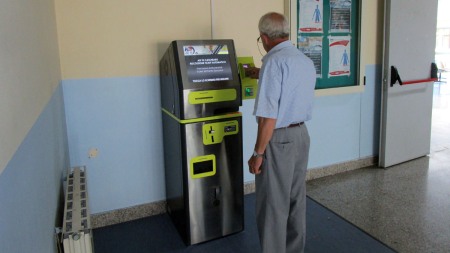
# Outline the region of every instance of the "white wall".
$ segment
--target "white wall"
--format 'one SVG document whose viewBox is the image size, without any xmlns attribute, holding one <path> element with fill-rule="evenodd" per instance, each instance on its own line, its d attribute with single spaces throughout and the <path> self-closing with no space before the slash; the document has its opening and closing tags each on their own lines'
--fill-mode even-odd
<svg viewBox="0 0 450 253">
<path fill-rule="evenodd" d="M 158 62 L 171 41 L 178 39 L 230 38 L 234 40 L 238 56 L 254 56 L 256 65 L 262 64 L 256 43 L 258 35 L 257 24 L 261 15 L 270 11 L 284 12 L 284 1 L 262 0 L 192 1 L 179 3 L 178 8 L 172 8 L 175 0 L 112 2 L 105 3 L 99 0 L 57 1 L 58 26 L 62 60 L 64 97 L 66 105 L 70 159 L 72 166 L 86 165 L 88 169 L 88 179 L 91 201 L 91 211 L 95 214 L 165 199 L 164 170 L 162 152 L 162 123 L 161 118 Z M 365 67 L 369 69 L 367 80 L 369 84 L 363 93 L 316 98 L 313 120 L 308 125 L 312 139 L 309 169 L 377 155 L 377 136 L 378 112 L 376 106 L 378 75 L 376 61 L 379 44 L 377 40 L 379 32 L 377 22 L 380 12 L 379 1 L 363 0 L 367 3 L 363 10 L 370 13 L 365 15 L 364 34 Z M 255 178 L 247 171 L 246 161 L 253 151 L 257 128 L 252 112 L 254 100 L 246 100 L 240 109 L 243 114 L 244 172 L 244 182 L 251 182 Z M 92 147 L 99 150 L 98 157 L 89 158 L 89 151 Z M 153 18 L 153 13 L 160 19 L 156 24 Z M 91 27 L 85 30 L 89 19 Z M 68 43 L 77 40 L 81 43 Z"/>
<path fill-rule="evenodd" d="M 33 1 L 35 0 L 19 1 L 0 0 L 0 102 L 0 175 L 6 166 L 49 100 L 54 90 L 59 84 L 61 78 L 57 42 L 55 16 L 53 0 Z"/>
<path fill-rule="evenodd" d="M 48 0 L 46 5 L 6 1 L 1 11 L 1 19 L 2 42 L 1 46 L 2 82 L 1 113 L 1 152 L 3 169 L 41 112 L 51 95 L 59 80 L 57 41 L 59 41 L 63 76 L 62 85 L 66 106 L 68 136 L 71 165 L 87 165 L 90 177 L 89 184 L 93 213 L 107 211 L 160 200 L 165 198 L 161 149 L 161 123 L 159 103 L 159 90 L 158 61 L 170 41 L 175 39 L 234 38 L 238 56 L 254 56 L 256 64 L 260 65 L 260 57 L 255 40 L 258 35 L 257 23 L 260 16 L 269 11 L 283 12 L 285 1 L 257 0 L 241 1 L 195 0 L 181 3 L 175 0 L 159 0 L 151 1 L 133 0 L 125 2 L 117 0 L 106 2 L 99 0 L 55 1 L 58 32 L 57 40 L 52 2 Z M 376 108 L 370 106 L 375 96 L 375 88 L 369 92 L 317 99 L 314 118 L 308 125 L 313 138 L 310 168 L 357 159 L 374 154 L 376 115 L 366 122 L 363 113 L 376 114 Z M 369 52 L 364 60 L 373 73 L 369 78 L 375 87 L 377 78 L 375 69 L 377 60 L 380 0 L 376 2 L 365 0 L 364 11 L 374 12 L 378 14 L 364 16 L 370 20 L 363 28 L 372 40 L 364 39 L 364 50 Z M 249 156 L 253 148 L 256 134 L 256 125 L 251 113 L 253 105 L 252 100 L 244 102 L 241 110 L 244 116 L 244 161 Z M 87 157 L 90 148 L 99 148 L 99 155 L 94 160 Z M 251 181 L 252 177 L 245 168 L 245 181 Z"/>
<path fill-rule="evenodd" d="M 62 171 L 68 166 L 68 151 L 63 99 L 60 83 L 61 78 L 57 40 L 55 11 L 53 0 L 12 0 L 0 0 L 0 198 L 0 252 L 56 252 L 56 245 L 54 239 L 54 228 L 63 221 L 60 216 Z"/>
</svg>

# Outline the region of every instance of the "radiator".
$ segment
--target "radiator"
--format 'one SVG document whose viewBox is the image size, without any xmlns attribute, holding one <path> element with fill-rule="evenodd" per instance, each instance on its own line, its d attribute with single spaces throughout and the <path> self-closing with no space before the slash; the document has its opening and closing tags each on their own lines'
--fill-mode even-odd
<svg viewBox="0 0 450 253">
<path fill-rule="evenodd" d="M 88 206 L 88 200 L 86 176 L 86 171 L 84 166 L 82 167 L 76 167 L 68 169 L 67 174 L 67 181 L 65 197 L 64 217 L 62 235 L 61 239 L 63 245 L 64 253 L 93 253 L 93 239 L 90 221 L 90 214 Z"/>
</svg>

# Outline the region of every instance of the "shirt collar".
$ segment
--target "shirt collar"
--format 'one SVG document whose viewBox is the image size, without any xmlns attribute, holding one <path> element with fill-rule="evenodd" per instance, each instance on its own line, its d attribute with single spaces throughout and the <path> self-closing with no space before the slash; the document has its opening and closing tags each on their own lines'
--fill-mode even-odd
<svg viewBox="0 0 450 253">
<path fill-rule="evenodd" d="M 262 61 L 263 61 L 268 57 L 273 54 L 277 51 L 281 50 L 292 45 L 290 40 L 286 40 L 278 44 L 270 50 L 267 54 L 263 56 Z"/>
</svg>

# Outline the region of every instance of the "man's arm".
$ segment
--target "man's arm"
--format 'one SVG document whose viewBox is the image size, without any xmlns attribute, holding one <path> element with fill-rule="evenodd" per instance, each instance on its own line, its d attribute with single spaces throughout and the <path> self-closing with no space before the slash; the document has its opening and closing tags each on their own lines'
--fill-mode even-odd
<svg viewBox="0 0 450 253">
<path fill-rule="evenodd" d="M 259 154 L 264 154 L 266 147 L 270 140 L 274 131 L 276 123 L 276 119 L 268 118 L 258 117 L 258 131 L 257 138 L 254 151 Z M 248 162 L 250 173 L 255 174 L 259 174 L 261 171 L 262 160 L 263 161 L 262 157 L 255 157 L 252 155 Z"/>
</svg>

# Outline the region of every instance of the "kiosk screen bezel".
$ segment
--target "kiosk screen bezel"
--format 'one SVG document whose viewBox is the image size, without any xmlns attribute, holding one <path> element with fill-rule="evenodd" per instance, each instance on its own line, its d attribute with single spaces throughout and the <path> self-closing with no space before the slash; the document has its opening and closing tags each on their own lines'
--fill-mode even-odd
<svg viewBox="0 0 450 253">
<path fill-rule="evenodd" d="M 229 87 L 239 86 L 240 83 L 238 73 L 238 68 L 233 40 L 187 40 L 185 41 L 177 41 L 177 46 L 180 72 L 184 89 L 193 89 L 197 90 L 212 89 L 221 89 Z M 189 55 L 189 51 L 185 53 L 185 50 L 190 48 L 198 50 L 197 55 Z M 213 72 L 204 72 L 204 78 L 197 72 L 194 70 L 203 71 L 213 71 Z M 212 49 L 210 53 L 207 52 L 208 47 Z M 220 71 L 214 73 L 214 67 Z"/>
</svg>

